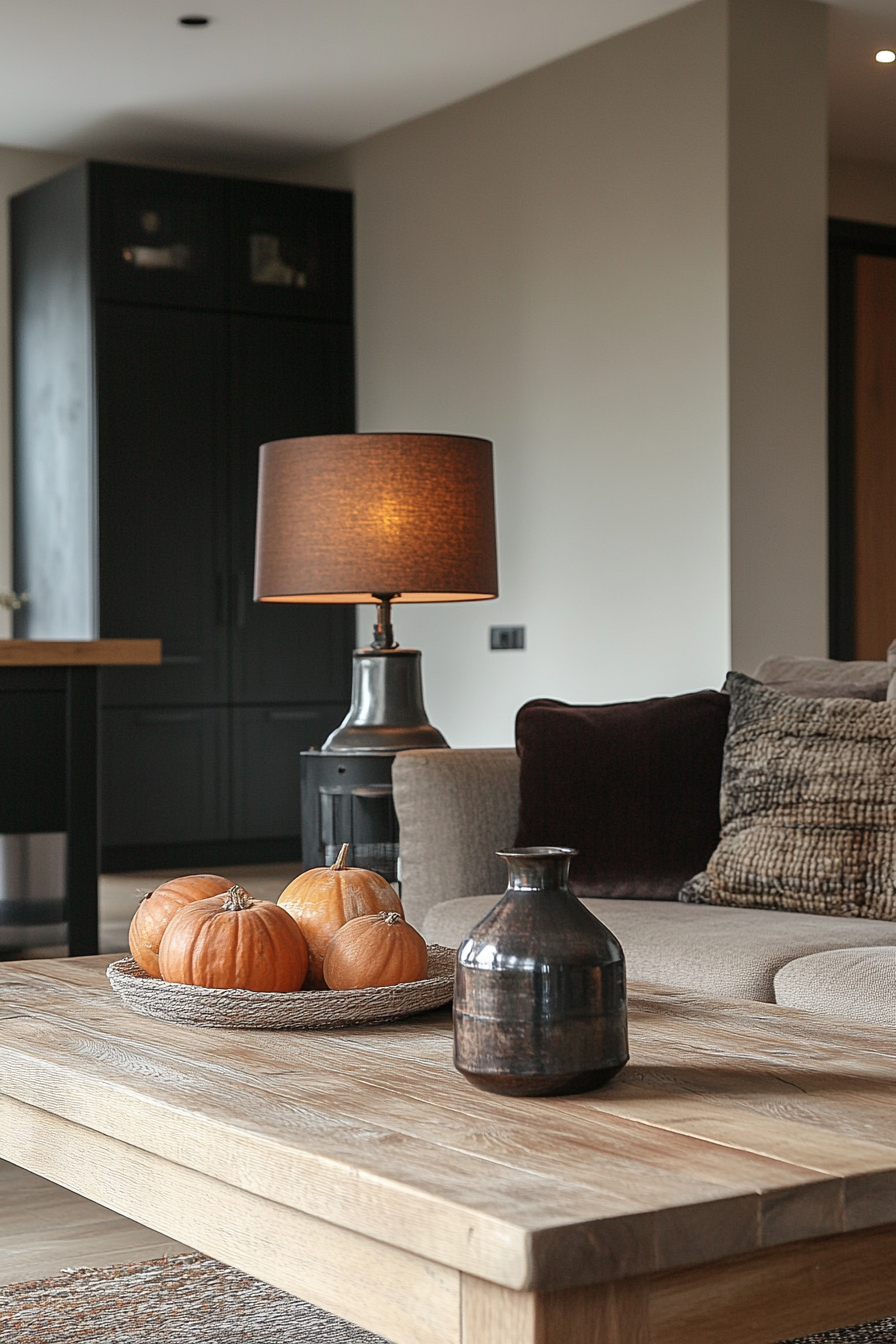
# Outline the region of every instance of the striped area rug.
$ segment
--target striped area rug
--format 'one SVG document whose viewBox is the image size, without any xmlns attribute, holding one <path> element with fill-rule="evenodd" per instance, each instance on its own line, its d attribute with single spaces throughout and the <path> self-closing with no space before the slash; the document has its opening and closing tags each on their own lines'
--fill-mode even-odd
<svg viewBox="0 0 896 1344">
<path fill-rule="evenodd" d="M 0 1341 L 4 1344 L 386 1344 L 379 1337 L 199 1253 L 175 1257 L 107 1268 L 73 1270 L 53 1278 L 0 1287 Z M 789 1344 L 896 1344 L 896 1317 L 785 1342 Z"/>
<path fill-rule="evenodd" d="M 102 1269 L 77 1269 L 49 1279 L 0 1287 L 0 1341 L 4 1344 L 385 1344 L 379 1338 L 328 1313 L 198 1253 Z"/>
</svg>

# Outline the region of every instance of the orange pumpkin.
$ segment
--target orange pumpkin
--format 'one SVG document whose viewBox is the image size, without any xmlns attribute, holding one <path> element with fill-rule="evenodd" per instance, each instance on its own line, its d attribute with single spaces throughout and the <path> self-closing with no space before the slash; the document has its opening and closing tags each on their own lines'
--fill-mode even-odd
<svg viewBox="0 0 896 1344">
<path fill-rule="evenodd" d="M 400 899 L 387 880 L 375 872 L 346 866 L 348 845 L 344 843 L 335 862 L 328 868 L 312 869 L 300 875 L 290 883 L 281 895 L 278 904 L 288 912 L 300 927 L 308 944 L 310 961 L 306 988 L 322 989 L 326 987 L 323 972 L 323 958 L 330 940 L 345 923 L 360 916 L 386 911 L 403 914 Z"/>
<path fill-rule="evenodd" d="M 160 943 L 159 962 L 163 980 L 213 988 L 246 989 L 264 992 L 287 992 L 301 989 L 308 969 L 308 949 L 298 925 L 280 908 L 271 902 L 255 901 L 237 884 L 224 894 L 184 906 L 172 918 Z"/>
<path fill-rule="evenodd" d="M 376 986 L 387 986 L 424 979 L 427 972 L 427 947 L 421 935 L 398 914 L 393 912 L 382 912 L 353 919 L 345 924 L 330 941 L 323 960 L 323 972 L 327 985 L 335 991 Z"/>
<path fill-rule="evenodd" d="M 142 900 L 131 922 L 129 932 L 129 946 L 132 957 L 143 970 L 155 979 L 161 976 L 158 957 L 160 942 L 172 917 L 185 905 L 224 893 L 232 886 L 232 880 L 216 875 L 204 874 L 177 878 L 164 882 L 149 895 Z"/>
</svg>

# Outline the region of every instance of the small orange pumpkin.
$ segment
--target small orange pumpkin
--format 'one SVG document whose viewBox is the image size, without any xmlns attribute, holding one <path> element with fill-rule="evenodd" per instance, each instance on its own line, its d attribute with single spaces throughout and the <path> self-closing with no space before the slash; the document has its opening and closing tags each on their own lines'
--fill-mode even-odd
<svg viewBox="0 0 896 1344">
<path fill-rule="evenodd" d="M 301 928 L 308 945 L 310 961 L 306 989 L 324 989 L 323 958 L 331 939 L 344 924 L 361 916 L 388 910 L 403 915 L 400 899 L 386 879 L 373 871 L 348 867 L 345 862 L 348 846 L 344 843 L 335 862 L 328 868 L 311 869 L 295 878 L 281 894 L 278 904 L 288 912 Z"/>
<path fill-rule="evenodd" d="M 301 989 L 308 969 L 308 949 L 298 924 L 273 902 L 254 901 L 242 887 L 234 884 L 226 894 L 186 905 L 173 916 L 163 936 L 159 952 L 160 973 L 165 981 L 216 988 L 246 989 L 264 992 L 289 992 Z"/>
<path fill-rule="evenodd" d="M 381 912 L 356 918 L 343 925 L 329 942 L 323 961 L 323 974 L 329 989 L 342 990 L 399 984 L 424 979 L 427 972 L 427 946 L 421 935 L 396 912 Z"/>
<path fill-rule="evenodd" d="M 172 917 L 185 905 L 227 892 L 232 885 L 232 880 L 216 875 L 202 874 L 167 880 L 141 901 L 132 919 L 129 930 L 129 946 L 132 957 L 145 972 L 156 979 L 161 977 L 158 954 L 161 940 Z"/>
</svg>

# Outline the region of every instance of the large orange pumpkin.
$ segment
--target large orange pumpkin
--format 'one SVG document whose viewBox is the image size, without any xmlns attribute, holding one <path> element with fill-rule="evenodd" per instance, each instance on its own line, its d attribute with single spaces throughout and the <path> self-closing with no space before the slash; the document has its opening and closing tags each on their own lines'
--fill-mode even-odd
<svg viewBox="0 0 896 1344">
<path fill-rule="evenodd" d="M 132 957 L 145 972 L 156 978 L 160 978 L 158 954 L 162 937 L 172 917 L 185 905 L 227 892 L 232 885 L 232 880 L 216 875 L 203 874 L 172 879 L 163 883 L 141 901 L 131 922 L 129 933 L 129 945 Z"/>
<path fill-rule="evenodd" d="M 233 885 L 227 893 L 184 906 L 171 920 L 161 941 L 159 960 L 162 977 L 165 981 L 216 988 L 246 989 L 264 992 L 286 992 L 299 990 L 304 982 L 308 966 L 308 949 L 300 929 L 284 911 L 271 902 L 255 901 L 238 885 Z"/>
<path fill-rule="evenodd" d="M 343 990 L 400 984 L 425 979 L 428 961 L 426 943 L 419 933 L 396 912 L 382 912 L 356 918 L 343 925 L 329 942 L 323 961 L 323 972 L 329 989 Z"/>
<path fill-rule="evenodd" d="M 289 912 L 302 930 L 308 945 L 310 960 L 306 988 L 324 989 L 326 985 L 323 974 L 323 958 L 331 938 L 347 922 L 360 916 L 385 911 L 403 914 L 400 899 L 387 880 L 375 872 L 346 866 L 345 858 L 349 847 L 344 844 L 334 864 L 327 868 L 312 869 L 300 875 L 290 883 L 281 895 L 278 904 Z"/>
</svg>

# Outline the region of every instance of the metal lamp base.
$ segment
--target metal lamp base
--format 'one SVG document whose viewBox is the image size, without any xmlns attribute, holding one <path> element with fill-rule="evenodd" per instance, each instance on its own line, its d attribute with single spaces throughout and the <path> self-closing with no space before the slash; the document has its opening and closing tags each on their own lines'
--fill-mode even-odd
<svg viewBox="0 0 896 1344">
<path fill-rule="evenodd" d="M 344 721 L 324 742 L 321 753 L 391 753 L 412 749 L 449 747 L 444 737 L 428 720 L 423 701 L 420 650 L 398 648 L 364 648 L 354 651 L 351 707 Z"/>
</svg>

